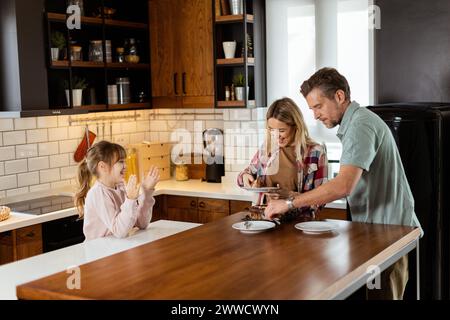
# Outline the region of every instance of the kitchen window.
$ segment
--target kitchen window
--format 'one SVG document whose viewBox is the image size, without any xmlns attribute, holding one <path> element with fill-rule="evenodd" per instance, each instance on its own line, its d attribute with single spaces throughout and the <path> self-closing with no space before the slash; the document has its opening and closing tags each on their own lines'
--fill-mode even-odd
<svg viewBox="0 0 450 320">
<path fill-rule="evenodd" d="M 266 0 L 267 64 L 267 78 L 268 104 L 277 99 L 284 96 L 290 97 L 300 106 L 311 135 L 317 142 L 326 142 L 330 160 L 338 160 L 340 156 L 340 142 L 336 136 L 337 128 L 327 129 L 318 121 L 313 118 L 313 114 L 309 109 L 305 100 L 299 91 L 301 83 L 320 68 L 326 66 L 337 68 L 349 81 L 352 100 L 358 101 L 362 106 L 374 104 L 373 39 L 373 31 L 369 27 L 369 17 L 368 10 L 373 1 L 366 0 Z M 339 166 L 334 165 L 330 173 L 331 178 Z"/>
</svg>

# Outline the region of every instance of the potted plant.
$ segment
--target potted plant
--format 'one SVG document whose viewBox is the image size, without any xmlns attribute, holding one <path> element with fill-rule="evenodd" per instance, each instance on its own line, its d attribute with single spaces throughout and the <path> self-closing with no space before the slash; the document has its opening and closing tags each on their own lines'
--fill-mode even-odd
<svg viewBox="0 0 450 320">
<path fill-rule="evenodd" d="M 243 74 L 241 73 L 237 74 L 236 74 L 233 79 L 233 83 L 234 87 L 236 100 L 244 100 L 244 94 L 245 78 Z M 247 85 L 247 98 L 248 96 L 249 87 Z"/>
<path fill-rule="evenodd" d="M 51 51 L 51 55 L 52 61 L 56 61 L 59 59 L 60 53 L 65 48 L 66 44 L 66 40 L 62 32 L 56 31 L 52 33 L 51 38 L 51 46 L 52 44 Z"/>
<path fill-rule="evenodd" d="M 75 76 L 72 80 L 72 100 L 73 106 L 81 106 L 82 104 L 82 94 L 83 90 L 87 88 L 87 84 L 85 79 L 76 77 Z M 64 81 L 65 92 L 68 105 L 70 105 L 70 95 L 69 97 L 70 89 L 70 85 L 68 81 Z"/>
</svg>

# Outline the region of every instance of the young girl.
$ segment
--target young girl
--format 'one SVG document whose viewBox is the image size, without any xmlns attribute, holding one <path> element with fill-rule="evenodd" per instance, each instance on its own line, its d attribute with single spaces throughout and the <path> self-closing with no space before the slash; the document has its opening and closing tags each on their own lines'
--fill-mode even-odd
<svg viewBox="0 0 450 320">
<path fill-rule="evenodd" d="M 125 238 L 134 226 L 144 230 L 150 222 L 155 201 L 153 197 L 154 188 L 159 180 L 159 172 L 157 168 L 152 167 L 142 182 L 141 186 L 143 191 L 140 196 L 136 176 L 131 175 L 125 187 L 124 176 L 126 168 L 125 163 L 126 151 L 121 145 L 104 141 L 100 141 L 92 146 L 87 153 L 86 158 L 78 167 L 78 178 L 81 188 L 74 198 L 81 218 L 84 216 L 84 225 L 83 229 L 86 240 L 113 235 L 119 238 Z M 90 188 L 91 177 L 95 175 L 97 179 L 94 185 Z"/>
</svg>

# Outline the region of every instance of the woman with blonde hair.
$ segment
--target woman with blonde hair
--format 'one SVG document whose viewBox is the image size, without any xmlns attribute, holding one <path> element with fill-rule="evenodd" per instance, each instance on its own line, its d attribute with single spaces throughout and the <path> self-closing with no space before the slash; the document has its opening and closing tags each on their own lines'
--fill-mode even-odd
<svg viewBox="0 0 450 320">
<path fill-rule="evenodd" d="M 125 162 L 126 152 L 122 146 L 106 141 L 100 141 L 92 146 L 88 151 L 86 157 L 78 167 L 78 177 L 80 188 L 75 197 L 75 203 L 81 217 L 84 217 L 84 223 L 83 230 L 86 240 L 112 235 L 119 238 L 125 238 L 134 227 L 146 229 L 152 217 L 152 209 L 155 202 L 153 195 L 154 188 L 159 180 L 159 173 L 157 168 L 151 168 L 141 184 L 142 193 L 139 195 L 140 188 L 135 175 L 131 175 L 126 185 L 124 179 L 126 168 Z M 90 186 L 93 175 L 98 179 L 91 188 Z"/>
<path fill-rule="evenodd" d="M 327 159 L 325 147 L 312 140 L 304 121 L 303 116 L 299 108 L 291 98 L 283 98 L 273 102 L 266 115 L 267 124 L 267 131 L 264 145 L 257 151 L 248 167 L 238 175 L 238 185 L 242 187 L 268 187 L 279 186 L 281 190 L 280 194 L 290 195 L 287 201 L 289 207 L 293 209 L 292 203 L 290 207 L 289 202 L 295 193 L 303 193 L 315 188 L 327 181 Z M 316 207 L 306 207 L 293 210 L 289 213 L 313 217 Z"/>
</svg>

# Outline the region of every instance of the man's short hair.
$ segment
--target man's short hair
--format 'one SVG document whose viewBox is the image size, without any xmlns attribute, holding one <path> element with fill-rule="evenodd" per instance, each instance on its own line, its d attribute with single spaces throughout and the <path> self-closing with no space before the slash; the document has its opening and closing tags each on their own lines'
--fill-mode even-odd
<svg viewBox="0 0 450 320">
<path fill-rule="evenodd" d="M 301 86 L 300 91 L 305 98 L 314 88 L 319 88 L 325 96 L 329 99 L 334 99 L 334 96 L 337 90 L 342 90 L 345 94 L 346 100 L 350 100 L 350 88 L 348 83 L 345 77 L 340 74 L 336 69 L 326 67 L 319 70 L 311 76 L 308 80 L 304 81 Z"/>
</svg>

